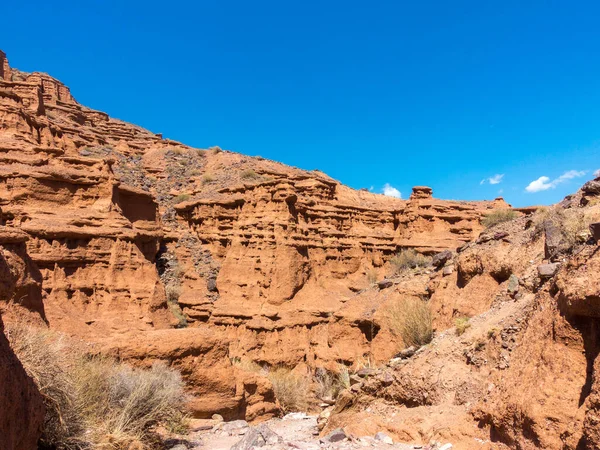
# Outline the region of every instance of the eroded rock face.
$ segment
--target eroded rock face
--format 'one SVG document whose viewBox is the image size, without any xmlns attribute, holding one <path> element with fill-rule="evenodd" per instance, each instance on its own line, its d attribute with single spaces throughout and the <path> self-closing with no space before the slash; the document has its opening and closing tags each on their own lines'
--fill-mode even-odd
<svg viewBox="0 0 600 450">
<path fill-rule="evenodd" d="M 184 352 L 165 351 L 154 356 L 180 366 L 195 390 L 208 381 L 199 368 L 216 368 L 211 382 L 216 396 L 195 408 L 198 415 L 205 416 L 212 405 L 233 417 L 256 417 L 276 410 L 268 384 L 250 379 L 231 366 L 230 359 L 245 358 L 269 365 L 336 366 L 339 362 L 352 363 L 372 353 L 381 361 L 394 353 L 394 340 L 373 307 L 386 299 L 360 293 L 391 271 L 389 260 L 399 249 L 409 247 L 428 254 L 456 248 L 473 239 L 481 231 L 480 218 L 488 210 L 507 205 L 503 202 L 463 202 L 434 200 L 431 188 L 417 187 L 408 201 L 351 189 L 317 171 L 307 172 L 270 161 L 214 149 L 202 152 L 80 105 L 61 82 L 43 73 L 24 73 L 10 68 L 4 55 L 0 54 L 0 224 L 26 235 L 12 252 L 29 275 L 14 300 L 19 313 L 47 323 L 51 327 L 111 348 L 140 361 L 131 333 L 142 343 L 157 333 L 173 346 L 187 345 L 194 332 L 182 327 L 199 328 L 210 344 L 205 353 L 216 357 L 194 359 Z"/>
</svg>

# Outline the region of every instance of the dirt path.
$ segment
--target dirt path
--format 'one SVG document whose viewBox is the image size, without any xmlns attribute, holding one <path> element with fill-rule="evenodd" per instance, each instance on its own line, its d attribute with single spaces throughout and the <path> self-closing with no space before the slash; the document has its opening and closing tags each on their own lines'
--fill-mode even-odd
<svg viewBox="0 0 600 450">
<path fill-rule="evenodd" d="M 279 450 L 296 449 L 300 450 L 343 449 L 347 450 L 368 448 L 378 450 L 406 450 L 430 448 L 397 443 L 393 443 L 389 436 L 382 434 L 357 438 L 351 438 L 345 435 L 342 430 L 337 430 L 325 437 L 318 438 L 317 417 L 294 412 L 281 419 L 274 419 L 257 426 L 250 426 L 243 420 L 219 423 L 208 429 L 204 429 L 191 433 L 186 439 L 187 443 L 181 443 L 173 447 L 172 450 L 198 449 L 223 450 L 250 450 L 254 449 Z M 433 447 L 431 449 L 449 450 L 453 447 L 448 444 L 443 446 Z M 203 425 L 199 423 L 197 428 L 209 428 L 209 425 Z"/>
</svg>

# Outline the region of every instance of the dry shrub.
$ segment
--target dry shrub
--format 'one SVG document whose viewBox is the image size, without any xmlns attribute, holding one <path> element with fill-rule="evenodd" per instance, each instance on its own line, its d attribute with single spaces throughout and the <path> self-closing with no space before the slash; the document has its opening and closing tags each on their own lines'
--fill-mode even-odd
<svg viewBox="0 0 600 450">
<path fill-rule="evenodd" d="M 255 362 L 251 360 L 245 358 L 233 357 L 231 360 L 232 365 L 239 368 L 244 371 L 258 373 L 267 374 L 267 370 Z"/>
<path fill-rule="evenodd" d="M 456 333 L 459 337 L 460 336 L 472 325 L 468 322 L 471 320 L 467 317 L 460 317 L 462 318 L 457 318 L 455 321 L 455 325 Z"/>
<path fill-rule="evenodd" d="M 490 228 L 499 224 L 510 221 L 518 217 L 518 213 L 510 209 L 497 209 L 488 214 L 486 214 L 482 220 L 482 224 L 487 228 Z"/>
<path fill-rule="evenodd" d="M 83 434 L 85 429 L 84 420 L 78 408 L 76 385 L 72 375 L 75 371 L 76 364 L 69 352 L 69 348 L 64 337 L 56 334 L 46 329 L 38 329 L 30 328 L 24 325 L 6 325 L 5 333 L 15 354 L 21 362 L 27 373 L 33 380 L 44 399 L 46 410 L 41 441 L 43 445 L 67 448 L 79 448 L 82 442 Z"/>
<path fill-rule="evenodd" d="M 260 176 L 252 169 L 246 169 L 240 175 L 242 179 L 247 179 L 251 180 L 258 179 Z"/>
<path fill-rule="evenodd" d="M 186 201 L 190 199 L 190 195 L 188 194 L 180 194 L 173 198 L 174 203 L 180 203 Z"/>
<path fill-rule="evenodd" d="M 217 154 L 222 152 L 223 150 L 218 146 L 212 146 L 214 147 L 210 147 L 209 150 L 213 154 Z"/>
<path fill-rule="evenodd" d="M 205 174 L 202 178 L 202 183 L 205 184 L 209 184 L 215 181 L 214 177 L 210 174 Z"/>
<path fill-rule="evenodd" d="M 308 377 L 297 373 L 283 367 L 274 369 L 269 372 L 268 377 L 272 384 L 275 395 L 285 413 L 301 411 L 305 411 L 308 407 L 309 385 Z"/>
<path fill-rule="evenodd" d="M 585 241 L 590 236 L 589 225 L 600 220 L 600 214 L 597 210 L 564 209 L 556 206 L 539 208 L 535 213 L 533 217 L 533 235 L 537 236 L 543 233 L 546 228 L 553 225 L 561 232 L 561 240 L 564 244 L 566 248 L 572 248 L 577 244 Z"/>
<path fill-rule="evenodd" d="M 390 259 L 390 262 L 394 268 L 396 273 L 399 273 L 411 269 L 419 267 L 424 267 L 428 266 L 431 262 L 431 258 L 416 252 L 414 249 L 407 249 L 403 250 Z"/>
<path fill-rule="evenodd" d="M 366 272 L 368 273 L 366 274 L 368 283 L 371 285 L 376 283 L 378 278 L 378 274 L 376 269 L 374 268 L 372 268 Z"/>
<path fill-rule="evenodd" d="M 167 284 L 165 287 L 165 291 L 168 302 L 177 303 L 179 298 L 181 294 L 181 287 L 178 281 Z"/>
<path fill-rule="evenodd" d="M 317 398 L 322 399 L 336 399 L 341 391 L 350 388 L 349 370 L 346 366 L 340 365 L 338 372 L 334 372 L 321 368 L 317 369 L 315 373 L 316 391 Z"/>
<path fill-rule="evenodd" d="M 390 329 L 394 335 L 400 337 L 406 347 L 414 346 L 418 348 L 429 343 L 433 339 L 432 317 L 428 306 L 426 302 L 418 298 L 411 297 L 407 297 L 402 300 L 393 304 L 388 311 L 388 320 Z"/>
<path fill-rule="evenodd" d="M 43 396 L 47 409 L 41 441 L 44 446 L 61 449 L 108 449 L 149 448 L 153 439 L 152 428 L 158 424 L 182 423 L 185 400 L 181 375 L 162 363 L 156 363 L 148 370 L 136 369 L 108 358 L 86 356 L 59 334 L 45 329 L 33 328 L 22 325 L 12 325 L 5 329 L 12 347 L 28 374 L 32 377 Z"/>
</svg>

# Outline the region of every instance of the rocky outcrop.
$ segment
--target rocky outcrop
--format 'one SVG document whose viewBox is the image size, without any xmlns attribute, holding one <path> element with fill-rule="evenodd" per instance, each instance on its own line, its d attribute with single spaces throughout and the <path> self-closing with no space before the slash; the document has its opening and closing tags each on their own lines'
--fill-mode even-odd
<svg viewBox="0 0 600 450">
<path fill-rule="evenodd" d="M 437 332 L 431 344 L 416 351 L 403 352 L 340 395 L 323 433 L 340 426 L 355 436 L 384 429 L 400 441 L 418 443 L 449 440 L 455 448 L 582 449 L 598 448 L 598 298 L 598 245 L 588 234 L 581 240 L 572 240 L 569 248 L 564 249 L 562 263 L 549 263 L 545 250 L 544 211 L 532 219 L 525 217 L 503 224 L 481 234 L 477 240 L 461 248 L 456 256 L 438 264 L 435 272 L 419 276 L 431 295 L 429 302 Z M 587 201 L 583 210 L 576 200 L 561 205 L 557 217 L 570 223 L 581 216 L 592 221 L 600 211 L 596 201 Z M 403 295 L 409 293 L 396 282 L 393 288 Z M 444 273 L 447 267 L 456 267 L 455 271 Z M 581 192 L 571 197 L 577 200 Z"/>
</svg>

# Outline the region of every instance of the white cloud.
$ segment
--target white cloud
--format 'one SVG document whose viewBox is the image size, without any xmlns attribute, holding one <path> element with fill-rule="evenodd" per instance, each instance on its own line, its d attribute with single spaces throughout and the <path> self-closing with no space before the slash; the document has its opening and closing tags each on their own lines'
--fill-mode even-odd
<svg viewBox="0 0 600 450">
<path fill-rule="evenodd" d="M 489 181 L 489 183 L 493 185 L 498 184 L 501 182 L 504 176 L 504 174 L 497 174 L 487 180 Z"/>
<path fill-rule="evenodd" d="M 542 176 L 536 180 L 531 182 L 525 189 L 528 192 L 533 193 L 543 191 L 551 188 L 553 186 L 550 182 L 550 178 L 546 176 Z"/>
<path fill-rule="evenodd" d="M 564 182 L 575 178 L 584 176 L 586 172 L 584 171 L 569 170 L 557 178 L 553 180 L 546 176 L 542 176 L 535 180 L 530 183 L 525 189 L 527 192 L 532 193 L 543 191 L 556 188 L 556 186 Z"/>
<path fill-rule="evenodd" d="M 593 175 L 595 176 L 593 177 L 600 177 L 600 169 L 599 169 L 595 171 Z"/>
<path fill-rule="evenodd" d="M 399 198 L 401 198 L 401 193 L 399 190 L 392 186 L 388 183 L 386 183 L 383 187 L 382 191 L 384 195 Z"/>
<path fill-rule="evenodd" d="M 504 174 L 497 174 L 493 176 L 488 178 L 483 178 L 485 179 L 481 180 L 480 185 L 482 185 L 486 183 L 487 182 L 492 185 L 494 185 L 499 184 L 502 180 L 504 176 Z"/>
</svg>

